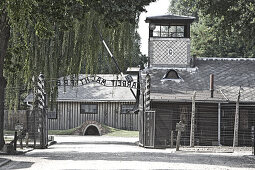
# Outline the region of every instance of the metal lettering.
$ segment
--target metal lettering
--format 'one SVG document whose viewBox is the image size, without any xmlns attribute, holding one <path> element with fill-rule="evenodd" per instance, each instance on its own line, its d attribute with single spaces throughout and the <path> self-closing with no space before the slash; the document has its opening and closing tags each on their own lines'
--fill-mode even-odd
<svg viewBox="0 0 255 170">
<path fill-rule="evenodd" d="M 123 88 L 124 87 L 126 87 L 126 81 L 122 81 Z"/>
<path fill-rule="evenodd" d="M 84 79 L 86 82 L 86 84 L 90 82 L 89 77 L 85 77 Z"/>
<path fill-rule="evenodd" d="M 101 84 L 105 86 L 106 84 L 106 80 L 104 79 L 102 79 Z"/>
<path fill-rule="evenodd" d="M 116 86 L 121 86 L 121 80 L 118 80 L 118 85 Z"/>
<path fill-rule="evenodd" d="M 68 85 L 68 80 L 64 80 L 64 85 Z"/>
<path fill-rule="evenodd" d="M 57 86 L 61 86 L 61 81 L 59 80 L 58 79 L 56 84 Z"/>
<path fill-rule="evenodd" d="M 100 83 L 101 79 L 101 77 L 98 77 L 96 81 L 96 82 Z"/>
<path fill-rule="evenodd" d="M 74 80 L 70 80 L 72 86 L 74 86 Z"/>
<path fill-rule="evenodd" d="M 83 80 L 87 81 L 85 79 L 81 79 L 79 80 L 83 86 L 84 84 Z"/>
<path fill-rule="evenodd" d="M 136 88 L 136 84 L 138 83 L 134 82 L 133 83 L 132 88 Z"/>
<path fill-rule="evenodd" d="M 113 87 L 114 85 L 115 80 L 111 80 L 112 84 Z"/>
</svg>

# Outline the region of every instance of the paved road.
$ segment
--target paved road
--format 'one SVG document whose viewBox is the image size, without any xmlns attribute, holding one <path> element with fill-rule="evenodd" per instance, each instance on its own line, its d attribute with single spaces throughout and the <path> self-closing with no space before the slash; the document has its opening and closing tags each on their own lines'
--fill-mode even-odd
<svg viewBox="0 0 255 170">
<path fill-rule="evenodd" d="M 1 169 L 33 169 L 37 170 L 44 169 L 103 169 L 255 169 L 255 158 L 249 155 L 250 153 L 242 152 L 244 153 L 203 153 L 187 152 L 183 151 L 177 152 L 173 149 L 146 149 L 138 146 L 134 143 L 138 140 L 133 138 L 99 137 L 77 136 L 58 136 L 54 138 L 58 143 L 49 147 L 48 149 L 39 150 L 39 149 L 29 152 L 24 155 L 11 156 L 5 155 L 0 155 L 0 157 L 13 160 L 0 168 Z"/>
</svg>

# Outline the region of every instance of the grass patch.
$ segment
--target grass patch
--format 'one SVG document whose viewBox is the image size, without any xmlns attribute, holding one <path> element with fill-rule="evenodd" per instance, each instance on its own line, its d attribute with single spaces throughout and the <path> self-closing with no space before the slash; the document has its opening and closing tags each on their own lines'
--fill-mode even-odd
<svg viewBox="0 0 255 170">
<path fill-rule="evenodd" d="M 104 135 L 108 136 L 123 137 L 137 137 L 139 136 L 139 132 L 137 131 L 131 131 L 118 129 L 104 125 L 102 123 L 103 132 L 104 130 Z M 76 130 L 80 128 L 81 127 L 77 127 L 75 128 L 64 130 L 49 130 L 48 133 L 50 135 L 74 135 Z M 5 136 L 14 136 L 15 131 L 10 131 L 4 130 L 4 132 Z M 6 139 L 7 140 L 12 137 L 5 137 Z"/>
<path fill-rule="evenodd" d="M 106 134 L 103 135 L 108 136 L 123 137 L 137 137 L 139 136 L 139 132 L 137 131 L 131 131 L 118 129 L 104 125 L 101 126 L 105 129 L 106 133 Z"/>
<path fill-rule="evenodd" d="M 139 132 L 137 131 L 131 131 L 116 129 L 118 130 L 116 130 L 113 132 L 111 132 L 104 135 L 108 136 L 123 137 L 138 137 L 139 136 Z"/>
<path fill-rule="evenodd" d="M 73 129 L 61 130 L 49 130 L 48 133 L 50 135 L 73 135 L 75 131 L 77 128 L 71 128 Z"/>
<path fill-rule="evenodd" d="M 139 132 L 137 131 L 131 131 L 118 129 L 114 128 L 104 125 L 102 125 L 102 126 L 104 133 L 105 136 L 109 136 L 122 137 L 137 137 L 139 136 Z M 76 128 L 65 130 L 49 130 L 48 134 L 51 135 L 74 135 L 74 132 L 81 127 L 76 127 Z"/>
</svg>

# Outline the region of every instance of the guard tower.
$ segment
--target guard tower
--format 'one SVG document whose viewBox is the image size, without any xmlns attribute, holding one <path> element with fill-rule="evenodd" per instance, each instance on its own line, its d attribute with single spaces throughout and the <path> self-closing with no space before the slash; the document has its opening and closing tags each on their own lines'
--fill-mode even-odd
<svg viewBox="0 0 255 170">
<path fill-rule="evenodd" d="M 190 24 L 194 21 L 194 17 L 183 16 L 173 15 L 164 15 L 160 16 L 147 17 L 145 23 L 149 23 L 149 60 L 148 67 L 191 67 L 192 61 L 190 54 Z"/>
</svg>

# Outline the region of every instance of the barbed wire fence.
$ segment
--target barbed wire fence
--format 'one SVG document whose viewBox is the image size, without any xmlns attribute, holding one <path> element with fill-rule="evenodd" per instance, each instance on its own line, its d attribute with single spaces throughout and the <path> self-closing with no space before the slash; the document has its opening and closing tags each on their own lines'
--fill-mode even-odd
<svg viewBox="0 0 255 170">
<path fill-rule="evenodd" d="M 195 146 L 203 145 L 206 146 L 219 146 L 223 145 L 228 146 L 254 146 L 254 141 L 253 139 L 255 123 L 255 105 L 254 100 L 255 88 L 250 88 L 248 93 L 245 87 L 240 94 L 240 99 L 237 106 L 237 101 L 220 101 L 209 102 L 198 100 L 195 101 L 195 115 L 194 138 Z M 156 118 L 156 122 L 159 126 L 155 133 L 159 137 L 165 134 L 168 135 L 166 141 L 158 141 L 169 146 L 171 145 L 171 132 L 174 136 L 174 140 L 177 137 L 176 124 L 181 121 L 185 124 L 185 129 L 182 133 L 181 141 L 181 145 L 189 146 L 190 142 L 192 106 L 192 93 L 185 94 L 181 94 L 181 98 L 186 99 L 190 99 L 189 101 L 181 100 L 177 102 L 171 101 L 167 106 L 162 103 L 160 104 L 152 103 L 152 110 L 156 110 L 156 114 L 161 114 L 161 116 Z M 234 92 L 232 97 L 238 99 L 238 92 Z M 237 110 L 238 112 L 238 119 L 236 120 Z M 231 89 L 223 89 L 227 91 Z M 237 135 L 235 137 L 235 130 Z M 237 131 L 235 128 L 237 126 Z"/>
</svg>

